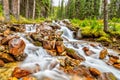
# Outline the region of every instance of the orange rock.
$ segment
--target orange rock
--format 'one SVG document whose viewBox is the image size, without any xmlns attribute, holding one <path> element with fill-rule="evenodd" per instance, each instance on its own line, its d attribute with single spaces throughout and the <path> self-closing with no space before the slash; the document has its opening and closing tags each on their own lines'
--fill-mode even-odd
<svg viewBox="0 0 120 80">
<path fill-rule="evenodd" d="M 65 47 L 62 41 L 57 41 L 56 44 L 56 48 L 58 53 L 60 53 L 64 52 L 65 48 Z"/>
<path fill-rule="evenodd" d="M 55 48 L 55 41 L 43 41 L 43 48 L 48 49 L 50 50 Z"/>
<path fill-rule="evenodd" d="M 11 62 L 15 61 L 12 56 L 6 53 L 0 53 L 0 59 L 1 59 L 5 62 Z"/>
<path fill-rule="evenodd" d="M 86 78 L 82 80 L 96 80 L 94 78 L 90 77 L 84 77 Z"/>
<path fill-rule="evenodd" d="M 15 77 L 11 77 L 7 80 L 19 80 Z"/>
<path fill-rule="evenodd" d="M 9 50 L 10 48 L 9 52 L 13 55 L 19 55 L 23 54 L 25 47 L 25 42 L 22 40 L 17 38 L 13 38 L 13 39 L 9 41 Z"/>
<path fill-rule="evenodd" d="M 108 63 L 112 65 L 115 63 L 117 63 L 117 59 L 116 59 L 112 57 L 110 57 Z"/>
<path fill-rule="evenodd" d="M 92 55 L 93 53 L 94 55 L 94 52 L 90 50 L 88 51 L 87 51 L 84 53 L 88 56 Z"/>
<path fill-rule="evenodd" d="M 3 62 L 5 61 L 0 60 L 0 67 L 3 67 L 5 63 Z"/>
<path fill-rule="evenodd" d="M 56 50 L 46 50 L 48 53 L 49 54 L 52 56 L 56 56 L 57 55 Z"/>
<path fill-rule="evenodd" d="M 10 34 L 10 29 L 8 29 L 3 32 L 4 36 L 6 36 Z"/>
<path fill-rule="evenodd" d="M 60 45 L 62 46 L 56 46 L 58 54 L 59 53 L 65 52 L 64 51 L 65 49 L 64 45 Z"/>
<path fill-rule="evenodd" d="M 100 53 L 99 57 L 100 59 L 104 59 L 108 53 L 107 49 L 103 49 Z"/>
<path fill-rule="evenodd" d="M 95 47 L 98 45 L 91 43 L 90 46 Z"/>
<path fill-rule="evenodd" d="M 31 72 L 27 70 L 20 69 L 19 67 L 16 67 L 13 72 L 12 75 L 12 77 L 21 78 L 29 75 L 30 73 L 31 75 Z"/>
<path fill-rule="evenodd" d="M 38 80 L 36 78 L 29 76 L 25 77 L 23 77 L 22 80 Z"/>
<path fill-rule="evenodd" d="M 89 51 L 89 48 L 88 47 L 84 47 L 83 50 L 84 52 Z"/>
<path fill-rule="evenodd" d="M 120 69 L 120 64 L 114 64 L 113 66 L 116 68 Z"/>
<path fill-rule="evenodd" d="M 4 37 L 1 41 L 1 44 L 8 44 L 9 41 L 15 37 L 16 36 L 8 36 Z"/>
<path fill-rule="evenodd" d="M 94 76 L 100 76 L 101 74 L 101 72 L 95 68 L 89 68 L 90 73 Z"/>
</svg>

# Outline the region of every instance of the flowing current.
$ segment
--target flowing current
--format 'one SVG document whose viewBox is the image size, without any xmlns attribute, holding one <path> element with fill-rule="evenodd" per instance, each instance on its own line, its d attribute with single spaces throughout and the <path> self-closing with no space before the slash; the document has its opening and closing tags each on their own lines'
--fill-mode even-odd
<svg viewBox="0 0 120 80">
<path fill-rule="evenodd" d="M 26 39 L 24 34 L 20 34 L 21 38 L 22 39 L 24 40 L 26 44 L 25 53 L 29 54 L 28 55 L 28 56 L 20 66 L 21 68 L 29 70 L 32 72 L 33 72 L 33 76 L 37 77 L 38 80 L 42 80 L 46 77 L 48 77 L 52 79 L 53 80 L 70 80 L 69 75 L 68 75 L 63 72 L 59 70 L 58 69 L 59 65 L 58 62 L 57 57 L 53 57 L 48 54 L 42 47 L 39 47 L 35 46 Z M 61 27 L 61 29 L 59 30 L 63 31 L 63 35 L 62 36 L 64 40 L 64 45 L 69 48 L 71 48 L 75 50 L 81 55 L 84 57 L 85 57 L 86 61 L 82 62 L 81 64 L 82 64 L 86 66 L 90 66 L 96 68 L 101 71 L 104 72 L 112 72 L 118 79 L 119 80 L 120 80 L 120 71 L 113 67 L 106 64 L 105 62 L 108 61 L 108 57 L 105 57 L 107 58 L 103 60 L 105 61 L 100 60 L 99 58 L 99 54 L 101 50 L 103 50 L 104 47 L 100 46 L 93 47 L 89 45 L 89 42 L 77 40 L 73 38 L 73 32 L 68 29 L 65 25 L 65 23 L 63 26 L 63 23 L 58 25 L 62 26 Z M 86 56 L 83 50 L 81 49 L 84 47 L 89 47 L 90 50 L 94 51 L 95 54 L 93 54 L 90 56 Z M 30 26 L 26 26 L 26 32 L 35 32 L 36 28 L 36 25 L 35 28 L 32 24 L 32 26 L 28 25 Z M 108 49 L 108 52 L 110 53 L 114 53 L 118 54 L 115 51 Z M 53 64 L 56 64 L 55 67 L 52 67 Z M 37 68 L 38 70 L 35 69 Z M 57 22 L 56 24 L 58 24 Z M 36 72 L 37 70 L 37 74 Z"/>
</svg>

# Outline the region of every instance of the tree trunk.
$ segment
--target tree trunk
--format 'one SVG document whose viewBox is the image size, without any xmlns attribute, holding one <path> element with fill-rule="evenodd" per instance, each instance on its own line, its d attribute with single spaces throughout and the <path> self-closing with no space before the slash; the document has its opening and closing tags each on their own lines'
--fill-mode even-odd
<svg viewBox="0 0 120 80">
<path fill-rule="evenodd" d="M 36 0 L 33 0 L 33 12 L 32 17 L 33 21 L 35 17 L 35 12 L 36 4 Z"/>
<path fill-rule="evenodd" d="M 104 0 L 104 31 L 107 32 L 108 32 L 108 0 Z"/>
<path fill-rule="evenodd" d="M 10 21 L 10 17 L 9 8 L 9 1 L 7 0 L 3 0 L 3 7 L 4 11 L 5 21 L 6 22 Z"/>
<path fill-rule="evenodd" d="M 25 14 L 26 18 L 29 18 L 28 13 L 29 15 L 29 0 L 26 0 L 26 16 Z"/>
<path fill-rule="evenodd" d="M 19 20 L 20 8 L 20 0 L 12 0 L 12 10 L 13 14 L 17 21 L 18 20 Z"/>
</svg>

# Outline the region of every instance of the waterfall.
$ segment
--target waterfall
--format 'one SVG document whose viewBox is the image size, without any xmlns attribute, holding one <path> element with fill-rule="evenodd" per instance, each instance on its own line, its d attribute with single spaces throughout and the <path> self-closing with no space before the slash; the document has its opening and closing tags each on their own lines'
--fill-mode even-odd
<svg viewBox="0 0 120 80">
<path fill-rule="evenodd" d="M 38 80 L 42 80 L 44 77 L 48 77 L 53 79 L 51 80 L 70 80 L 69 76 L 63 72 L 59 70 L 58 71 L 59 63 L 57 59 L 57 57 L 53 57 L 49 55 L 46 51 L 46 50 L 41 47 L 38 47 L 34 45 L 27 40 L 24 35 L 26 34 L 21 34 L 21 35 L 19 34 L 26 44 L 26 47 L 24 52 L 29 55 L 28 56 L 25 60 L 24 60 L 20 66 L 21 68 L 29 70 L 33 73 L 32 75 L 36 77 L 37 77 Z M 87 60 L 81 63 L 82 64 L 89 67 L 93 67 L 103 72 L 112 72 L 118 79 L 119 80 L 120 80 L 120 71 L 113 67 L 106 64 L 105 62 L 108 61 L 108 57 L 107 56 L 104 60 L 100 60 L 99 58 L 99 54 L 101 50 L 103 50 L 104 47 L 97 45 L 99 46 L 94 47 L 90 46 L 90 42 L 83 41 L 77 40 L 73 38 L 73 32 L 64 25 L 60 23 L 61 29 L 59 30 L 63 31 L 62 37 L 65 38 L 63 42 L 66 47 L 74 49 L 74 50 L 79 53 L 78 54 L 83 56 L 83 57 Z M 87 47 L 95 53 L 96 54 L 89 55 L 91 56 L 86 56 L 83 50 L 82 49 L 83 47 Z M 37 29 L 35 28 L 37 27 L 33 28 L 33 26 L 32 26 L 28 28 L 27 24 L 26 27 L 26 32 L 33 32 Z M 108 52 L 112 53 L 116 53 L 113 51 L 108 49 Z M 56 66 L 52 67 L 50 66 L 54 64 L 54 65 Z M 36 66 L 37 68 L 39 70 L 36 70 Z M 28 29 L 30 28 L 31 30 Z M 56 24 L 58 24 L 57 22 Z"/>
<path fill-rule="evenodd" d="M 78 42 L 80 41 L 78 40 L 73 39 L 73 35 L 72 31 L 71 31 L 66 27 L 60 27 L 63 29 L 60 29 L 64 32 L 62 36 L 68 39 L 68 41 L 75 40 L 71 43 L 65 43 L 65 46 L 69 48 L 71 48 L 75 50 L 81 55 L 85 57 L 86 61 L 84 62 L 82 62 L 82 64 L 89 67 L 93 67 L 103 72 L 111 72 L 120 80 L 120 76 L 118 75 L 120 75 L 120 71 L 117 69 L 113 67 L 106 64 L 105 62 L 108 61 L 108 57 L 105 57 L 107 58 L 103 61 L 99 59 L 99 54 L 101 50 L 103 50 L 104 47 L 98 46 L 95 47 L 97 48 L 92 47 L 88 41 L 88 43 L 84 42 L 79 44 Z M 86 56 L 83 50 L 82 49 L 83 47 L 87 47 L 91 50 L 94 51 L 95 54 L 93 54 L 90 56 Z M 108 49 L 108 52 L 111 53 L 116 53 L 117 54 L 115 51 Z M 79 48 L 74 47 L 74 43 L 75 45 Z"/>
<path fill-rule="evenodd" d="M 59 70 L 58 69 L 59 65 L 56 57 L 53 57 L 48 54 L 45 49 L 41 48 L 43 47 L 38 47 L 29 42 L 24 36 L 24 34 L 22 34 L 21 37 L 22 41 L 23 39 L 26 44 L 26 47 L 24 52 L 29 55 L 27 56 L 28 57 L 24 60 L 20 66 L 23 70 L 24 69 L 28 70 L 33 73 L 32 75 L 36 77 L 38 80 L 42 80 L 44 77 L 48 77 L 54 80 L 69 80 L 69 78 L 66 74 Z M 40 71 L 36 70 L 36 66 L 38 70 L 39 68 L 40 70 Z M 52 67 L 53 63 L 55 66 L 56 67 Z M 35 72 L 37 71 L 37 73 Z"/>
</svg>

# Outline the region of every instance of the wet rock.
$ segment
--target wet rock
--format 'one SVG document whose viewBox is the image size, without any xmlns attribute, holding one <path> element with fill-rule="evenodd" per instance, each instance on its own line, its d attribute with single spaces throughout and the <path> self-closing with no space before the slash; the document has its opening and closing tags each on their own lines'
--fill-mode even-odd
<svg viewBox="0 0 120 80">
<path fill-rule="evenodd" d="M 36 41 L 32 43 L 36 46 L 42 46 L 42 42 Z"/>
<path fill-rule="evenodd" d="M 65 19 L 62 21 L 66 24 L 70 24 L 70 23 L 69 19 Z"/>
<path fill-rule="evenodd" d="M 105 72 L 107 73 L 102 73 L 101 75 L 97 77 L 97 80 L 117 80 L 117 79 L 114 74 L 113 74 L 110 72 Z"/>
<path fill-rule="evenodd" d="M 110 57 L 108 63 L 110 65 L 114 65 L 112 64 L 117 63 L 117 59 L 116 59 L 112 57 Z"/>
<path fill-rule="evenodd" d="M 56 43 L 56 47 L 57 51 L 59 54 L 64 52 L 65 48 L 65 47 L 62 41 L 57 41 Z"/>
<path fill-rule="evenodd" d="M 56 56 L 57 54 L 56 50 L 46 50 L 48 53 L 49 54 L 52 56 Z"/>
<path fill-rule="evenodd" d="M 57 66 L 58 62 L 56 61 L 54 61 L 50 64 L 49 69 L 51 70 L 55 68 Z"/>
<path fill-rule="evenodd" d="M 88 56 L 93 55 L 91 54 L 95 54 L 96 53 L 91 50 L 87 51 L 84 53 Z"/>
<path fill-rule="evenodd" d="M 77 39 L 81 39 L 82 37 L 81 30 L 80 27 L 77 31 L 76 36 Z"/>
<path fill-rule="evenodd" d="M 20 55 L 14 55 L 15 60 L 19 61 L 23 61 L 27 56 L 27 54 L 23 53 Z"/>
<path fill-rule="evenodd" d="M 71 69 L 72 68 L 76 66 L 79 66 L 80 65 L 80 61 L 75 59 L 70 58 L 69 56 L 65 56 L 64 60 L 63 58 L 59 59 L 61 69 L 62 67 L 63 69 L 62 70 L 66 72 L 66 71 Z"/>
<path fill-rule="evenodd" d="M 98 46 L 96 44 L 92 43 L 89 45 L 96 48 Z"/>
<path fill-rule="evenodd" d="M 100 59 L 104 59 L 108 54 L 108 53 L 107 49 L 102 49 L 104 50 L 101 50 L 99 57 Z"/>
<path fill-rule="evenodd" d="M 13 58 L 13 57 L 6 53 L 0 53 L 0 59 L 4 60 L 3 61 L 7 63 L 7 62 L 11 62 L 15 61 Z"/>
<path fill-rule="evenodd" d="M 87 47 L 85 47 L 82 49 L 84 52 L 89 51 L 89 48 Z"/>
<path fill-rule="evenodd" d="M 76 51 L 70 48 L 66 48 L 67 55 L 74 59 L 80 60 L 81 61 L 85 61 L 85 58 L 77 53 L 76 52 Z"/>
<path fill-rule="evenodd" d="M 65 60 L 65 64 L 66 66 L 70 66 L 74 67 L 79 65 L 80 63 L 80 61 L 78 60 L 73 59 L 69 57 L 66 57 Z"/>
<path fill-rule="evenodd" d="M 43 36 L 40 34 L 36 33 L 32 33 L 30 37 L 35 41 L 37 41 Z"/>
<path fill-rule="evenodd" d="M 118 69 L 120 69 L 120 64 L 114 64 L 113 66 Z"/>
<path fill-rule="evenodd" d="M 13 72 L 12 75 L 12 77 L 20 78 L 30 75 L 28 74 L 32 74 L 27 70 L 24 70 L 18 67 L 16 67 Z"/>
<path fill-rule="evenodd" d="M 55 48 L 55 43 L 56 41 L 55 40 L 51 41 L 46 41 L 48 40 L 45 41 L 44 39 L 43 44 L 43 48 L 46 49 L 50 50 Z"/>
<path fill-rule="evenodd" d="M 94 76 L 97 77 L 95 76 L 100 76 L 101 74 L 101 72 L 95 68 L 89 68 L 90 73 Z"/>
<path fill-rule="evenodd" d="M 94 80 L 94 79 L 88 69 L 89 68 L 84 67 L 86 66 L 81 65 L 76 67 L 75 67 L 71 70 L 69 70 L 69 74 L 74 75 L 72 74 L 76 75 L 74 74 L 84 77 L 91 79 L 93 79 Z"/>
<path fill-rule="evenodd" d="M 3 52 L 5 50 L 5 46 L 1 45 L 0 46 L 0 52 Z"/>
<path fill-rule="evenodd" d="M 50 24 L 50 26 L 54 29 L 60 29 L 60 26 L 58 24 L 54 23 Z"/>
<path fill-rule="evenodd" d="M 5 45 L 9 43 L 8 42 L 12 39 L 16 37 L 14 36 L 9 35 L 9 36 L 4 37 L 1 41 L 1 44 Z"/>
<path fill-rule="evenodd" d="M 10 34 L 10 29 L 8 29 L 3 32 L 4 36 L 6 36 Z"/>
<path fill-rule="evenodd" d="M 0 67 L 3 67 L 5 64 L 3 60 L 0 60 Z"/>
<path fill-rule="evenodd" d="M 9 41 L 9 50 L 10 54 L 15 55 L 13 56 L 17 56 L 23 54 L 25 47 L 25 42 L 21 39 L 17 38 L 13 38 L 13 39 Z"/>
</svg>

